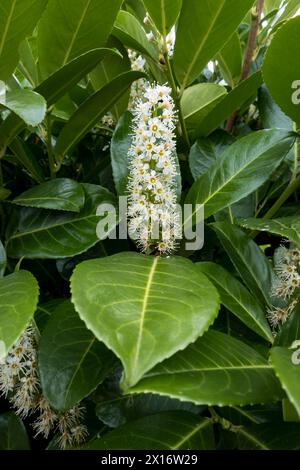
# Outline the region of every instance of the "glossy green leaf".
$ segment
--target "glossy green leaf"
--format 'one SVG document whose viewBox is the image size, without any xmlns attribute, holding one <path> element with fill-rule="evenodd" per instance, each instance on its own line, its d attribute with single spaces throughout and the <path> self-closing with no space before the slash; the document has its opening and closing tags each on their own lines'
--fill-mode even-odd
<svg viewBox="0 0 300 470">
<path fill-rule="evenodd" d="M 116 449 L 121 450 L 192 450 L 206 450 L 215 448 L 212 424 L 210 420 L 206 418 L 200 418 L 188 412 L 175 411 L 171 412 L 164 412 L 139 419 L 121 426 L 84 446 L 84 449 L 93 450 L 112 450 Z"/>
<path fill-rule="evenodd" d="M 183 1 L 176 37 L 174 56 L 174 66 L 175 72 L 183 90 L 197 77 L 205 66 L 224 45 L 238 27 L 242 20 L 253 4 L 253 0 L 220 0 L 190 0 L 187 2 Z"/>
<path fill-rule="evenodd" d="M 234 86 L 239 80 L 241 74 L 242 66 L 242 51 L 241 44 L 239 36 L 237 32 L 235 32 L 216 56 L 222 74 L 227 83 L 234 89 Z"/>
<path fill-rule="evenodd" d="M 6 263 L 7 261 L 5 249 L 0 239 L 0 278 L 4 276 L 4 274 L 6 267 Z"/>
<path fill-rule="evenodd" d="M 18 47 L 22 40 L 31 33 L 45 8 L 48 0 L 1 0 L 0 13 L 0 80 L 6 81 L 12 73 L 17 65 L 19 57 L 18 52 Z"/>
<path fill-rule="evenodd" d="M 109 47 L 117 47 L 122 54 L 108 54 L 96 67 L 89 75 L 94 90 L 97 91 L 114 78 L 122 73 L 129 71 L 131 68 L 131 64 L 126 50 L 119 41 L 110 39 Z M 115 119 L 118 119 L 123 112 L 127 110 L 129 98 L 129 91 L 122 96 L 122 98 L 112 107 L 111 111 Z"/>
<path fill-rule="evenodd" d="M 53 180 L 45 182 L 26 191 L 13 200 L 13 203 L 24 206 L 60 210 L 78 212 L 83 208 L 85 197 L 83 187 L 75 181 L 67 178 L 58 178 Z"/>
<path fill-rule="evenodd" d="M 21 72 L 27 79 L 33 87 L 36 87 L 38 83 L 38 69 L 35 57 L 34 57 L 31 45 L 30 46 L 30 41 L 26 38 L 20 45 L 19 49 L 19 53 L 20 57 L 18 67 Z"/>
<path fill-rule="evenodd" d="M 232 262 L 249 289 L 262 303 L 270 304 L 272 286 L 274 279 L 274 273 L 271 267 L 271 264 L 258 245 L 239 228 L 227 222 L 218 222 L 211 225 Z"/>
<path fill-rule="evenodd" d="M 113 26 L 117 14 L 123 1 L 119 0 L 111 0 L 108 2 L 105 0 L 51 0 L 48 5 L 47 9 L 39 24 L 38 31 L 38 41 L 39 63 L 41 73 L 44 78 L 56 71 L 77 57 L 91 50 L 104 46 Z"/>
<path fill-rule="evenodd" d="M 300 356 L 300 336 L 298 346 L 294 348 L 278 347 L 273 347 L 271 351 L 271 362 L 278 377 L 290 401 L 294 406 L 300 418 L 300 383 L 299 378 Z"/>
<path fill-rule="evenodd" d="M 224 208 L 240 200 L 253 192 L 257 189 L 266 181 L 279 165 L 288 152 L 292 145 L 294 138 L 289 132 L 282 130 L 275 129 L 255 132 L 248 135 L 240 139 L 225 150 L 221 157 L 210 166 L 207 172 L 197 179 L 191 188 L 187 196 L 186 202 L 194 204 L 204 204 L 205 216 L 206 218 Z"/>
<path fill-rule="evenodd" d="M 273 38 L 271 43 L 267 50 L 263 65 L 263 75 L 267 86 L 273 98 L 285 113 L 293 120 L 298 123 L 300 122 L 300 82 L 299 78 L 300 58 L 298 51 L 298 45 L 300 38 L 300 17 L 298 16 L 287 21 L 277 32 Z"/>
<path fill-rule="evenodd" d="M 103 203 L 115 204 L 115 198 L 108 190 L 99 186 L 90 184 L 84 184 L 85 194 L 85 204 L 82 210 L 78 213 L 65 212 L 31 208 L 20 208 L 18 224 L 8 240 L 7 249 L 8 256 L 15 258 L 23 257 L 32 258 L 64 258 L 74 256 L 87 250 L 96 244 L 99 240 L 97 236 L 96 230 L 100 217 L 95 214 L 98 206 Z"/>
<path fill-rule="evenodd" d="M 200 83 L 187 88 L 184 92 L 181 101 L 181 105 L 183 114 L 186 124 L 189 129 L 197 129 L 199 121 L 202 121 L 220 101 L 227 92 L 225 88 L 219 85 L 211 83 Z"/>
<path fill-rule="evenodd" d="M 299 245 L 300 245 L 300 216 L 289 216 L 276 219 L 261 219 L 257 218 L 241 219 L 237 219 L 236 222 L 239 225 L 244 228 L 257 231 L 264 231 L 278 235 L 279 235 Z"/>
<path fill-rule="evenodd" d="M 36 126 L 42 122 L 45 116 L 46 110 L 47 105 L 45 99 L 39 94 L 31 90 L 23 89 L 7 92 L 5 102 L 0 102 L 1 106 L 13 112 L 18 116 L 28 125 L 32 126 Z"/>
<path fill-rule="evenodd" d="M 208 277 L 218 290 L 222 304 L 242 321 L 247 326 L 268 341 L 273 342 L 273 336 L 266 318 L 266 313 L 260 304 L 252 294 L 245 288 L 243 284 L 220 265 L 210 262 L 196 263 L 199 270 Z"/>
<path fill-rule="evenodd" d="M 136 50 L 153 58 L 154 59 L 158 59 L 158 52 L 156 48 L 153 43 L 149 42 L 144 29 L 140 22 L 131 13 L 121 10 L 118 14 L 114 27 L 113 31 L 113 35 L 117 37 L 124 45 L 132 49 Z"/>
<path fill-rule="evenodd" d="M 207 136 L 212 132 L 230 116 L 234 112 L 241 108 L 248 101 L 256 97 L 258 89 L 263 82 L 261 71 L 258 71 L 236 86 L 233 90 L 223 97 L 223 98 L 212 110 L 203 121 L 198 123 L 198 136 Z"/>
<path fill-rule="evenodd" d="M 260 403 L 271 401 L 276 401 L 282 397 L 282 391 L 273 371 L 265 358 L 247 345 L 231 336 L 216 331 L 210 330 L 194 343 L 157 366 L 146 374 L 139 383 L 130 389 L 130 393 L 156 393 L 200 404 L 225 406 L 223 405 L 240 405 Z"/>
<path fill-rule="evenodd" d="M 261 121 L 264 128 L 280 128 L 284 129 L 293 130 L 293 123 L 291 119 L 282 111 L 272 98 L 266 86 L 264 85 L 259 89 L 258 98 L 258 105 L 260 116 Z"/>
<path fill-rule="evenodd" d="M 234 143 L 235 139 L 229 134 L 222 130 L 218 130 L 213 133 L 210 137 L 204 138 L 200 138 L 192 145 L 189 156 L 189 164 L 191 172 L 195 180 L 200 176 L 206 172 L 209 168 L 222 154 L 228 146 Z"/>
<path fill-rule="evenodd" d="M 63 129 L 58 137 L 55 149 L 56 154 L 61 157 L 71 151 L 74 147 L 91 128 L 96 125 L 102 115 L 111 108 L 128 89 L 133 82 L 134 81 L 144 76 L 144 74 L 140 72 L 126 72 L 119 75 L 84 102 L 73 115 Z"/>
<path fill-rule="evenodd" d="M 111 141 L 110 151 L 111 153 L 111 162 L 114 181 L 116 189 L 119 195 L 124 195 L 126 191 L 127 182 L 129 169 L 128 162 L 128 151 L 131 145 L 132 119 L 132 114 L 127 111 L 120 118 L 114 131 Z"/>
<path fill-rule="evenodd" d="M 143 2 L 154 23 L 156 27 L 163 36 L 166 36 L 172 27 L 175 23 L 178 17 L 182 4 L 182 0 L 143 0 Z"/>
<path fill-rule="evenodd" d="M 213 321 L 218 312 L 219 301 L 217 292 L 211 283 L 197 269 L 189 260 L 177 257 L 167 259 L 132 253 L 122 253 L 106 258 L 82 262 L 75 270 L 71 279 L 72 300 L 81 318 L 100 341 L 104 342 L 122 361 L 125 371 L 124 387 L 132 386 L 150 369 L 156 364 L 191 343 L 205 331 Z M 172 335 L 167 334 L 172 330 Z"/>
<path fill-rule="evenodd" d="M 35 90 L 38 93 L 46 99 L 48 107 L 52 106 L 54 104 L 70 90 L 98 64 L 107 54 L 116 54 L 116 52 L 110 49 L 104 48 L 100 48 L 88 52 L 80 56 L 64 66 L 41 83 Z M 24 123 L 19 117 L 13 114 L 6 118 L 0 127 L 0 147 L 8 146 L 12 140 L 24 127 Z"/>
<path fill-rule="evenodd" d="M 97 341 L 93 334 L 87 329 L 76 313 L 70 301 L 64 301 L 52 314 L 40 338 L 38 354 L 40 376 L 43 393 L 54 409 L 61 410 L 68 410 L 92 392 L 105 378 L 116 362 L 114 355 L 101 343 Z"/>
<path fill-rule="evenodd" d="M 0 353 L 1 357 L 6 356 L 7 353 L 26 328 L 31 320 L 37 305 L 39 292 L 38 283 L 31 273 L 27 271 L 19 271 L 0 279 L 0 344 L 1 348 Z"/>
<path fill-rule="evenodd" d="M 22 421 L 15 413 L 9 412 L 10 413 L 0 414 L 0 451 L 6 450 L 14 451 L 19 450 L 29 450 L 30 448 L 29 441 L 25 427 Z"/>
</svg>

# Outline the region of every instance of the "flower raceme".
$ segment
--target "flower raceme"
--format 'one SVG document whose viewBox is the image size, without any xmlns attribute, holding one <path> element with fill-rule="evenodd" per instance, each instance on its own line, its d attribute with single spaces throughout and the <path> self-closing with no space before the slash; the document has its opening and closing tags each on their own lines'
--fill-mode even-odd
<svg viewBox="0 0 300 470">
<path fill-rule="evenodd" d="M 175 134 L 176 114 L 173 100 L 170 95 L 171 91 L 169 87 L 165 86 L 148 84 L 144 94 L 144 99 L 138 102 L 134 111 L 132 144 L 129 150 L 129 179 L 128 183 L 129 201 L 128 211 L 130 236 L 135 240 L 142 251 L 147 252 L 155 250 L 161 253 L 171 253 L 176 247 L 176 242 L 181 236 L 180 218 L 176 202 L 176 187 L 177 169 L 175 156 L 176 152 Z"/>
</svg>

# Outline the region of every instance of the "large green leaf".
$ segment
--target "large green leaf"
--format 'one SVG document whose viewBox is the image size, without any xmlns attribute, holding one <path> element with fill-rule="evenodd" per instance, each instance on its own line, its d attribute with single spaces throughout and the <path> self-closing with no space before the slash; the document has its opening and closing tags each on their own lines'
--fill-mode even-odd
<svg viewBox="0 0 300 470">
<path fill-rule="evenodd" d="M 62 258 L 74 256 L 85 251 L 95 245 L 99 240 L 97 236 L 96 230 L 100 217 L 95 214 L 98 206 L 103 203 L 115 204 L 115 198 L 108 190 L 99 186 L 88 184 L 84 184 L 85 194 L 86 199 L 84 207 L 79 213 L 75 213 L 32 208 L 24 208 L 20 209 L 18 223 L 8 240 L 7 249 L 8 256 L 15 258 L 21 257 L 34 258 Z"/>
<path fill-rule="evenodd" d="M 23 206 L 69 211 L 78 212 L 83 208 L 85 196 L 82 185 L 73 180 L 66 178 L 59 178 L 52 180 L 33 187 L 23 193 L 13 200 L 13 203 Z"/>
<path fill-rule="evenodd" d="M 204 120 L 198 123 L 198 130 L 197 132 L 199 136 L 207 136 L 212 132 L 230 116 L 234 112 L 241 108 L 248 101 L 256 97 L 258 89 L 263 82 L 261 71 L 258 71 L 240 83 L 231 91 L 221 99 L 219 103 L 214 107 Z"/>
<path fill-rule="evenodd" d="M 31 47 L 31 43 L 27 38 L 19 45 L 19 52 L 20 58 L 19 62 L 18 67 L 21 72 L 27 79 L 33 87 L 37 86 L 38 82 L 38 69 L 35 56 L 34 58 L 33 48 Z"/>
<path fill-rule="evenodd" d="M 195 180 L 200 176 L 206 172 L 209 168 L 222 154 L 228 146 L 232 144 L 236 140 L 231 135 L 222 130 L 218 130 L 213 133 L 210 137 L 204 138 L 200 138 L 192 145 L 189 156 L 189 164 L 191 172 Z"/>
<path fill-rule="evenodd" d="M 264 85 L 260 87 L 258 95 L 258 105 L 261 123 L 264 128 L 280 128 L 284 129 L 293 130 L 293 123 L 291 119 L 285 114 L 275 102 L 272 98 L 266 86 Z"/>
<path fill-rule="evenodd" d="M 191 0 L 183 2 L 176 37 L 174 56 L 174 67 L 176 75 L 181 85 L 182 90 L 196 78 L 209 61 L 223 46 L 237 28 L 252 5 L 254 0 L 245 0 L 242 2 L 239 0 Z"/>
<path fill-rule="evenodd" d="M 158 59 L 158 52 L 156 47 L 147 38 L 145 30 L 135 16 L 128 12 L 121 10 L 118 14 L 116 21 L 114 26 L 113 33 L 124 45 L 132 49 L 136 50 L 153 58 L 154 59 Z"/>
<path fill-rule="evenodd" d="M 6 253 L 3 245 L 0 239 L 0 278 L 3 277 L 6 267 L 7 260 L 6 255 Z"/>
<path fill-rule="evenodd" d="M 300 216 L 289 216 L 276 219 L 258 219 L 254 218 L 244 219 L 237 219 L 236 223 L 242 227 L 252 230 L 259 231 L 264 231 L 278 235 L 282 236 L 295 243 L 300 245 Z"/>
<path fill-rule="evenodd" d="M 241 277 L 249 289 L 255 296 L 259 300 L 263 303 L 270 304 L 271 292 L 275 274 L 271 268 L 271 264 L 258 245 L 239 228 L 227 222 L 218 222 L 210 225 L 217 234 L 219 239 Z"/>
<path fill-rule="evenodd" d="M 294 349 L 283 347 L 273 347 L 271 351 L 271 362 L 280 381 L 284 390 L 285 390 L 290 401 L 294 406 L 300 418 L 300 383 L 299 379 L 300 363 L 300 335 L 297 340 L 299 340 L 298 347 Z"/>
<path fill-rule="evenodd" d="M 111 370 L 116 361 L 114 356 L 103 344 L 98 341 L 90 331 L 86 329 L 85 325 L 79 318 L 70 301 L 64 301 L 52 314 L 40 338 L 38 354 L 40 376 L 43 393 L 54 409 L 61 410 L 68 410 L 92 392 Z"/>
<path fill-rule="evenodd" d="M 175 23 L 179 14 L 182 4 L 182 0 L 142 0 L 155 25 L 159 31 L 165 37 Z"/>
<path fill-rule="evenodd" d="M 100 48 L 88 52 L 80 56 L 64 66 L 40 84 L 35 90 L 38 93 L 46 99 L 48 107 L 52 106 L 56 102 L 70 90 L 98 64 L 103 59 L 106 54 L 116 54 L 115 51 L 105 48 Z M 14 114 L 9 115 L 0 126 L 0 148 L 9 145 L 12 140 L 24 127 L 24 121 Z"/>
<path fill-rule="evenodd" d="M 114 38 L 108 43 L 109 47 L 117 47 L 122 54 L 108 54 L 96 67 L 89 75 L 92 85 L 95 91 L 98 90 L 117 76 L 131 69 L 131 64 L 126 50 L 117 39 Z M 128 90 L 122 97 L 113 107 L 111 110 L 115 119 L 118 119 L 123 112 L 127 109 L 130 94 Z"/>
<path fill-rule="evenodd" d="M 235 32 L 216 56 L 222 74 L 227 83 L 234 89 L 234 86 L 239 80 L 241 74 L 242 66 L 242 51 L 241 44 L 239 36 L 237 32 Z"/>
<path fill-rule="evenodd" d="M 121 0 L 111 0 L 108 2 L 105 0 L 51 0 L 39 24 L 38 33 L 38 41 L 39 63 L 42 77 L 46 77 L 59 69 L 80 55 L 104 45 L 112 29 L 117 14 L 122 2 Z"/>
<path fill-rule="evenodd" d="M 210 329 L 206 334 L 184 350 L 179 352 L 154 368 L 137 384 L 128 391 L 132 393 L 156 393 L 199 404 L 216 405 L 222 406 L 227 405 L 243 405 L 276 401 L 282 397 L 282 391 L 273 371 L 267 360 L 254 350 L 242 342 L 228 335 Z"/>
<path fill-rule="evenodd" d="M 187 88 L 184 92 L 181 101 L 182 110 L 186 124 L 189 129 L 197 129 L 199 121 L 202 121 L 220 101 L 227 92 L 225 88 L 219 85 L 211 83 L 200 83 Z"/>
<path fill-rule="evenodd" d="M 96 125 L 102 115 L 112 107 L 129 88 L 132 82 L 144 76 L 144 74 L 140 72 L 132 72 L 134 71 L 122 73 L 95 93 L 83 103 L 73 115 L 63 129 L 58 137 L 55 149 L 56 154 L 61 157 L 71 151 L 74 147 L 91 128 Z"/>
<path fill-rule="evenodd" d="M 219 293 L 222 303 L 245 324 L 251 329 L 261 336 L 269 341 L 273 342 L 273 336 L 266 318 L 265 312 L 254 296 L 246 289 L 242 283 L 221 266 L 211 262 L 203 262 L 197 263 L 197 267 L 213 282 Z"/>
<path fill-rule="evenodd" d="M 132 119 L 132 114 L 127 111 L 120 117 L 112 137 L 110 149 L 111 155 L 111 162 L 114 181 L 117 192 L 121 195 L 125 195 L 129 170 L 128 159 L 128 152 L 131 145 Z"/>
<path fill-rule="evenodd" d="M 72 300 L 81 317 L 99 340 L 104 342 L 122 361 L 125 371 L 124 387 L 132 386 L 150 369 L 156 364 L 197 339 L 212 323 L 218 311 L 219 303 L 217 291 L 207 278 L 199 272 L 192 262 L 186 259 L 177 257 L 167 258 L 152 257 L 134 253 L 121 253 L 107 258 L 82 262 L 75 270 L 71 279 Z"/>
<path fill-rule="evenodd" d="M 6 356 L 7 353 L 26 328 L 32 318 L 37 305 L 39 292 L 38 283 L 31 273 L 26 271 L 19 271 L 0 279 L 0 343 L 1 347 L 0 352 L 0 356 Z"/>
<path fill-rule="evenodd" d="M 39 94 L 31 90 L 23 89 L 12 91 L 6 94 L 6 98 L 4 102 L 0 102 L 0 106 L 1 106 L 16 114 L 19 117 L 28 125 L 32 126 L 36 126 L 42 122 L 45 116 L 46 110 L 46 102 L 44 98 Z"/>
<path fill-rule="evenodd" d="M 287 21 L 277 32 L 267 50 L 263 65 L 263 75 L 267 86 L 272 96 L 284 112 L 292 119 L 298 123 L 300 122 L 300 83 L 299 79 L 300 59 L 298 51 L 298 46 L 300 38 L 300 17 L 298 16 Z"/>
<path fill-rule="evenodd" d="M 29 441 L 25 427 L 21 419 L 13 413 L 9 412 L 10 413 L 0 414 L 0 450 L 29 450 L 30 448 Z"/>
<path fill-rule="evenodd" d="M 32 32 L 43 11 L 44 10 L 48 0 L 1 0 L 0 9 L 0 80 L 6 81 L 15 69 L 18 61 L 18 47 L 24 38 Z"/>
<path fill-rule="evenodd" d="M 189 191 L 186 202 L 193 204 L 204 204 L 205 216 L 206 218 L 224 208 L 240 200 L 257 189 L 266 181 L 279 165 L 292 145 L 294 138 L 288 131 L 275 129 L 255 132 L 240 139 L 225 150 L 221 157 L 214 162 L 209 168 L 207 172 L 197 179 Z"/>
<path fill-rule="evenodd" d="M 121 426 L 84 446 L 84 449 L 93 450 L 112 450 L 116 449 L 121 450 L 181 450 L 207 450 L 215 448 L 212 424 L 210 420 L 206 418 L 200 418 L 188 412 L 176 411 L 171 412 L 164 412 L 141 418 Z"/>
<path fill-rule="evenodd" d="M 42 183 L 45 179 L 45 175 L 43 169 L 40 164 L 35 154 L 31 150 L 28 144 L 22 139 L 16 136 L 9 144 L 10 149 L 13 153 L 15 159 L 20 166 L 26 169 L 30 176 L 38 183 Z M 15 115 L 12 115 L 12 121 L 19 122 L 21 127 L 25 126 L 24 122 Z"/>
</svg>

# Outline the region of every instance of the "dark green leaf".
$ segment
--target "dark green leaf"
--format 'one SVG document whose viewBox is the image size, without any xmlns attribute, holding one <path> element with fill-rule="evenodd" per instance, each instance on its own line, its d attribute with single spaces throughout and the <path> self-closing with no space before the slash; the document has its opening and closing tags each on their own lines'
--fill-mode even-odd
<svg viewBox="0 0 300 470">
<path fill-rule="evenodd" d="M 0 239 L 0 277 L 3 277 L 5 272 L 7 259 L 6 257 L 6 253 L 3 245 Z"/>
<path fill-rule="evenodd" d="M 254 218 L 244 219 L 237 219 L 236 222 L 239 225 L 244 228 L 257 231 L 264 231 L 278 235 L 279 235 L 299 245 L 300 245 L 300 216 L 290 216 L 276 219 L 258 219 Z"/>
<path fill-rule="evenodd" d="M 10 149 L 13 153 L 18 163 L 21 167 L 25 168 L 35 181 L 41 183 L 45 180 L 45 176 L 41 166 L 40 167 L 39 163 L 29 147 L 22 139 L 16 137 L 9 145 Z M 20 120 L 22 127 L 24 123 Z M 20 119 L 15 115 L 16 120 Z"/>
<path fill-rule="evenodd" d="M 300 449 L 300 425 L 295 423 L 269 423 L 250 426 L 243 426 L 236 429 L 238 442 L 238 446 L 239 450 L 293 450 Z"/>
<path fill-rule="evenodd" d="M 116 361 L 115 357 L 102 343 L 98 342 L 91 332 L 86 328 L 84 323 L 79 318 L 70 301 L 65 301 L 53 312 L 40 338 L 38 354 L 40 376 L 43 393 L 54 409 L 61 410 L 68 410 L 92 392 L 105 378 L 112 368 Z"/>
<path fill-rule="evenodd" d="M 33 187 L 23 193 L 13 200 L 13 203 L 23 206 L 69 211 L 78 212 L 83 208 L 85 197 L 83 187 L 75 181 L 67 178 L 59 178 L 52 180 Z"/>
<path fill-rule="evenodd" d="M 234 86 L 239 80 L 241 74 L 242 66 L 242 51 L 241 44 L 239 36 L 237 32 L 235 32 L 216 56 L 222 74 L 227 83 L 234 89 Z"/>
<path fill-rule="evenodd" d="M 30 448 L 29 441 L 25 427 L 21 419 L 12 412 L 0 415 L 0 450 L 29 450 Z"/>
<path fill-rule="evenodd" d="M 144 76 L 144 74 L 140 72 L 126 72 L 121 74 L 94 94 L 81 105 L 68 122 L 63 129 L 58 138 L 55 150 L 56 154 L 61 157 L 71 151 L 74 147 L 91 128 L 96 125 L 102 115 L 111 108 L 128 89 L 132 83 L 134 81 Z"/>
<path fill-rule="evenodd" d="M 140 382 L 130 389 L 130 393 L 156 393 L 200 404 L 225 406 L 223 405 L 243 405 L 276 401 L 282 397 L 282 391 L 273 371 L 266 359 L 249 346 L 230 336 L 210 329 L 205 335 L 183 351 L 179 351 L 172 357 L 148 372 Z"/>
</svg>

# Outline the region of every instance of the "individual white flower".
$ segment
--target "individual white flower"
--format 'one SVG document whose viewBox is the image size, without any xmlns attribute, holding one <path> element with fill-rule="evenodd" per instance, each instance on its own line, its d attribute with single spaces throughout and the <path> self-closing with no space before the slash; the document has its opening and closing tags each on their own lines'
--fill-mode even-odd
<svg viewBox="0 0 300 470">
<path fill-rule="evenodd" d="M 135 239 L 142 250 L 155 249 L 162 253 L 168 253 L 174 250 L 176 246 L 176 240 L 181 237 L 179 216 L 176 203 L 176 181 L 177 171 L 175 155 L 176 147 L 174 131 L 176 123 L 176 115 L 173 101 L 170 95 L 171 89 L 165 85 L 147 85 L 143 99 L 138 102 L 134 111 L 132 145 L 128 152 L 130 173 L 128 182 L 129 204 L 128 212 L 129 220 L 129 230 L 131 237 Z M 167 119 L 164 113 L 167 108 L 169 114 Z"/>
</svg>

